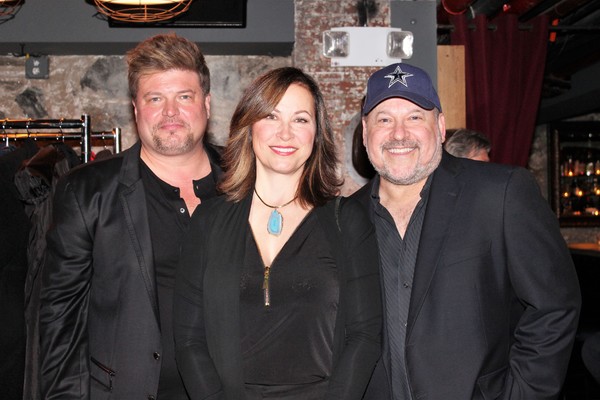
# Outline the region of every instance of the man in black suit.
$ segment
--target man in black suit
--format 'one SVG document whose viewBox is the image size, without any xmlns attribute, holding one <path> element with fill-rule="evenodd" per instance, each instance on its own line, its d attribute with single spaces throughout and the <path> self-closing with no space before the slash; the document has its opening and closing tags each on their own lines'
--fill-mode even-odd
<svg viewBox="0 0 600 400">
<path fill-rule="evenodd" d="M 385 322 L 383 355 L 371 379 L 365 399 L 426 400 L 506 399 L 519 400 L 558 399 L 575 335 L 580 305 L 579 287 L 571 259 L 555 218 L 531 174 L 522 168 L 455 158 L 444 151 L 445 122 L 440 101 L 428 75 L 421 69 L 405 64 L 394 64 L 377 71 L 370 77 L 363 112 L 363 139 L 369 158 L 379 174 L 354 195 L 366 206 L 375 225 L 380 249 Z"/>
<path fill-rule="evenodd" d="M 74 169 L 57 187 L 54 202 L 54 221 L 48 235 L 47 256 L 42 279 L 40 321 L 41 343 L 41 380 L 43 399 L 141 399 L 184 400 L 187 396 L 175 364 L 172 330 L 172 293 L 180 243 L 195 208 L 203 201 L 216 195 L 216 182 L 220 173 L 215 151 L 203 142 L 210 112 L 210 76 L 204 57 L 195 44 L 173 34 L 155 36 L 141 43 L 127 55 L 129 86 L 140 142 L 117 156 Z"/>
</svg>

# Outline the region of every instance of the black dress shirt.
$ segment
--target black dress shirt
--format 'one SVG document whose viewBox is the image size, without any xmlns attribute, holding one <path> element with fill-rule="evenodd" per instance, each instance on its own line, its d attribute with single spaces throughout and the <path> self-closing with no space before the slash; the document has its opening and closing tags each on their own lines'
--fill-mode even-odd
<svg viewBox="0 0 600 400">
<path fill-rule="evenodd" d="M 163 400 L 188 399 L 175 363 L 175 358 L 172 325 L 172 305 L 175 271 L 179 260 L 180 246 L 187 230 L 190 219 L 190 214 L 184 201 L 180 196 L 180 189 L 170 185 L 156 176 L 142 160 L 140 164 L 142 181 L 145 189 L 148 206 L 148 215 L 152 240 L 160 317 L 163 354 L 159 355 L 162 360 L 158 394 L 158 398 Z M 202 201 L 216 196 L 216 185 L 219 170 L 212 168 L 212 172 L 202 179 L 191 182 L 194 186 L 195 195 Z"/>
<path fill-rule="evenodd" d="M 385 326 L 387 339 L 383 346 L 383 356 L 390 359 L 393 399 L 411 399 L 405 361 L 405 344 L 408 315 L 415 266 L 428 196 L 431 179 L 430 176 L 420 194 L 421 198 L 412 214 L 403 239 L 400 235 L 393 218 L 385 207 L 380 203 L 379 190 L 379 179 L 375 182 L 371 196 L 375 211 L 373 221 L 376 229 L 379 246 L 385 308 Z"/>
</svg>

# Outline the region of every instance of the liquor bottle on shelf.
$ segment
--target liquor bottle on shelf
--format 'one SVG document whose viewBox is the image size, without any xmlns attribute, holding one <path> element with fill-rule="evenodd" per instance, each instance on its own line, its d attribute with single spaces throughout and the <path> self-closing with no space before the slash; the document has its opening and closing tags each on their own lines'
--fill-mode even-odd
<svg viewBox="0 0 600 400">
<path fill-rule="evenodd" d="M 550 191 L 549 199 L 562 227 L 577 227 L 600 226 L 600 121 L 562 121 L 549 124 L 549 177 L 552 183 L 549 187 Z"/>
<path fill-rule="evenodd" d="M 586 176 L 590 176 L 595 175 L 595 166 L 593 154 L 591 150 L 588 150 L 587 152 L 585 164 L 585 174 Z"/>
</svg>

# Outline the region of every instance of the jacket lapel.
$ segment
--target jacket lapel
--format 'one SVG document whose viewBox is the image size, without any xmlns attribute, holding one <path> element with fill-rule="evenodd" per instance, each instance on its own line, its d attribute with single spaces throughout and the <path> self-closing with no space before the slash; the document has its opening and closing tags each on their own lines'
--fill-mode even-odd
<svg viewBox="0 0 600 400">
<path fill-rule="evenodd" d="M 407 338 L 409 338 L 416 319 L 426 297 L 440 259 L 450 227 L 450 222 L 462 188 L 463 184 L 457 177 L 462 167 L 444 152 L 440 165 L 434 173 L 421 234 L 414 274 L 412 291 L 409 309 Z"/>
<path fill-rule="evenodd" d="M 123 164 L 119 179 L 120 185 L 119 196 L 126 224 L 127 234 L 132 244 L 137 260 L 142 278 L 149 296 L 157 321 L 160 321 L 159 316 L 154 268 L 153 250 L 151 244 L 151 238 L 147 212 L 146 198 L 139 170 L 140 150 L 141 146 L 139 142 L 123 155 Z"/>
<path fill-rule="evenodd" d="M 241 348 L 240 317 L 240 306 L 239 297 L 241 272 L 245 257 L 245 250 L 248 228 L 248 219 L 252 197 L 250 194 L 238 203 L 228 202 L 221 203 L 218 210 L 207 210 L 215 216 L 209 220 L 207 228 L 209 238 L 207 242 L 207 260 L 212 260 L 211 265 L 206 268 L 204 279 L 204 297 L 207 337 L 212 349 L 211 355 L 216 366 L 220 373 L 226 397 L 232 399 L 240 399 L 244 398 Z M 219 223 L 213 223 L 217 219 Z"/>
</svg>

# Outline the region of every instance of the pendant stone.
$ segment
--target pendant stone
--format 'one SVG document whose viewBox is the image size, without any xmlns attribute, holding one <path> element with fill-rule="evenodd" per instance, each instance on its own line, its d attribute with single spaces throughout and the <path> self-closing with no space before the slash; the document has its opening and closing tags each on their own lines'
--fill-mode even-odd
<svg viewBox="0 0 600 400">
<path fill-rule="evenodd" d="M 282 233 L 283 219 L 281 213 L 279 213 L 277 209 L 274 209 L 270 215 L 267 226 L 267 230 L 269 234 L 276 236 L 278 236 Z"/>
</svg>

